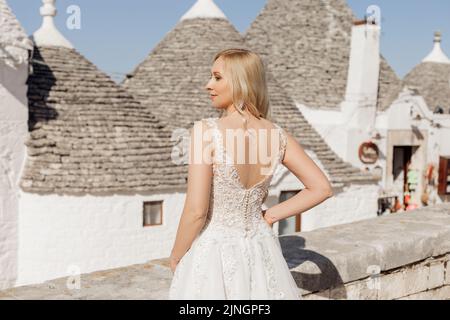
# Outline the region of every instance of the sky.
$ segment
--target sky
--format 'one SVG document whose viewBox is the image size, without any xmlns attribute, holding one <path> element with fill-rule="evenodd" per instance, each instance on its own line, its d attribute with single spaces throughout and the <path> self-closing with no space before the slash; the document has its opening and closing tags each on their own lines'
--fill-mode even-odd
<svg viewBox="0 0 450 320">
<path fill-rule="evenodd" d="M 114 79 L 119 81 L 137 66 L 178 22 L 181 17 L 197 0 L 129 0 L 125 1 L 113 0 L 56 0 L 58 12 L 55 22 L 62 34 L 74 45 L 76 49 Z M 433 46 L 433 31 L 441 31 L 443 35 L 442 49 L 450 57 L 450 0 L 346 0 L 357 17 L 363 18 L 368 5 L 377 5 L 381 12 L 381 52 L 401 79 L 430 52 Z M 267 0 L 214 0 L 238 31 L 244 34 L 252 22 L 263 8 Z M 30 35 L 39 28 L 42 22 L 39 10 L 42 4 L 42 0 L 6 0 L 26 31 Z M 67 29 L 66 22 L 71 14 L 66 11 L 71 5 L 76 5 L 80 8 L 81 18 L 80 29 Z"/>
</svg>

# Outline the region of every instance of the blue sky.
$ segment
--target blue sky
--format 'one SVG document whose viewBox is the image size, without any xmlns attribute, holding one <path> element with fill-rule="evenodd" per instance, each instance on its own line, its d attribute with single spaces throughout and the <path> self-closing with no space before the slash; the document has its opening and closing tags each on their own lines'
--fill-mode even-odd
<svg viewBox="0 0 450 320">
<path fill-rule="evenodd" d="M 127 73 L 133 70 L 177 23 L 182 16 L 197 0 L 129 0 L 125 1 L 113 0 L 57 0 L 58 15 L 56 21 L 58 28 L 82 54 L 115 79 L 119 80 Z M 380 7 L 382 18 L 381 52 L 401 78 L 424 58 L 431 51 L 434 30 L 440 30 L 443 34 L 442 46 L 445 53 L 450 57 L 450 0 L 445 0 L 346 0 L 358 17 L 363 17 L 367 7 L 373 4 Z M 252 22 L 265 5 L 266 0 L 214 0 L 241 34 L 245 32 Z M 42 21 L 39 12 L 42 0 L 6 0 L 29 35 L 38 29 Z M 74 4 L 81 8 L 81 29 L 70 30 L 64 25 L 68 16 L 65 9 Z"/>
</svg>

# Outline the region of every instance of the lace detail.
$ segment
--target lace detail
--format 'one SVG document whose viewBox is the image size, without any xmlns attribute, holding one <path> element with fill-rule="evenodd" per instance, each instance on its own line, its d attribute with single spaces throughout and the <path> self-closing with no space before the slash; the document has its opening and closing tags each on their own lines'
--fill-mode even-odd
<svg viewBox="0 0 450 320">
<path fill-rule="evenodd" d="M 280 142 L 281 140 L 280 146 L 280 150 L 278 160 L 279 163 L 282 163 L 285 154 L 287 143 L 287 137 L 285 132 L 284 131 L 278 124 L 274 123 L 275 126 L 279 129 L 280 135 Z"/>
<path fill-rule="evenodd" d="M 248 269 L 250 270 L 254 270 L 255 268 L 256 263 L 255 258 L 255 251 L 256 249 L 250 241 L 249 243 L 247 243 L 244 249 L 244 255 L 246 259 Z M 250 272 L 249 276 L 250 278 L 250 292 L 255 293 L 257 289 L 256 288 L 256 280 L 253 274 Z"/>
<path fill-rule="evenodd" d="M 292 277 L 290 273 L 285 274 L 285 267 L 277 269 L 266 245 L 270 245 L 277 250 L 282 250 L 275 244 L 279 241 L 273 230 L 263 218 L 261 207 L 268 194 L 268 188 L 277 167 L 282 161 L 285 151 L 287 139 L 282 129 L 275 124 L 280 133 L 279 149 L 269 175 L 248 189 L 241 184 L 235 166 L 221 160 L 226 160 L 221 133 L 218 127 L 218 118 L 209 118 L 204 121 L 212 131 L 212 137 L 214 145 L 213 168 L 213 178 L 211 187 L 210 204 L 205 224 L 186 255 L 180 261 L 175 272 L 171 287 L 171 298 L 176 298 L 176 292 L 180 291 L 179 283 L 187 281 L 193 284 L 194 289 L 193 298 L 200 298 L 209 295 L 202 291 L 205 282 L 219 279 L 214 277 L 214 272 L 221 272 L 223 276 L 223 290 L 227 299 L 235 299 L 240 295 L 236 288 L 244 288 L 248 286 L 245 290 L 258 295 L 257 289 L 258 283 L 251 271 L 261 267 L 266 277 L 268 294 L 271 299 L 283 299 L 290 288 L 280 288 L 277 277 L 281 271 L 281 276 Z M 208 258 L 217 252 L 221 260 L 222 270 L 208 270 Z M 240 263 L 243 263 L 248 272 L 250 282 L 246 284 L 239 283 L 241 276 L 237 277 L 235 272 L 241 272 Z M 194 278 L 192 281 L 179 275 L 186 272 Z M 186 267 L 185 263 L 192 263 L 192 271 Z M 238 258 L 242 254 L 245 260 L 239 262 Z M 277 264 L 286 264 L 284 259 Z"/>
<path fill-rule="evenodd" d="M 194 296 L 196 299 L 200 298 L 201 294 L 202 283 L 207 280 L 208 275 L 206 272 L 207 265 L 205 263 L 205 258 L 208 253 L 208 249 L 212 247 L 208 242 L 196 242 L 197 247 L 194 258 L 193 267 L 194 271 L 196 275 L 194 283 L 195 291 Z"/>
<path fill-rule="evenodd" d="M 210 198 L 210 207 L 204 229 L 222 229 L 225 235 L 232 237 L 252 237 L 262 232 L 267 234 L 267 224 L 263 218 L 261 207 L 268 194 L 268 188 L 272 179 L 274 171 L 280 163 L 285 151 L 286 143 L 286 139 L 281 129 L 277 124 L 276 126 L 281 134 L 279 151 L 277 155 L 275 163 L 271 168 L 270 173 L 267 177 L 250 188 L 246 189 L 241 185 L 237 171 L 234 165 L 230 165 L 223 159 L 227 160 L 223 146 L 222 136 L 217 124 L 218 118 L 209 118 L 205 119 L 208 126 L 213 129 L 212 134 L 214 146 L 213 171 L 213 179 Z"/>
<path fill-rule="evenodd" d="M 233 299 L 236 295 L 233 285 L 233 278 L 237 268 L 237 262 L 235 257 L 235 253 L 233 251 L 233 244 L 224 244 L 222 247 L 221 255 L 223 267 L 224 282 L 225 286 L 226 294 L 228 299 Z"/>
<path fill-rule="evenodd" d="M 278 291 L 277 286 L 276 280 L 274 274 L 274 268 L 271 257 L 266 247 L 260 243 L 260 248 L 263 253 L 263 260 L 265 268 L 267 272 L 267 285 L 272 299 L 281 299 L 285 296 L 284 292 L 280 291 Z"/>
</svg>

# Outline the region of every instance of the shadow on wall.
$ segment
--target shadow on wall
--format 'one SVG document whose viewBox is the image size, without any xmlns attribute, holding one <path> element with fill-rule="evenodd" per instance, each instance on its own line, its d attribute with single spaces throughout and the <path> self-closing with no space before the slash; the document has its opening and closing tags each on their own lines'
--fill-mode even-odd
<svg viewBox="0 0 450 320">
<path fill-rule="evenodd" d="M 281 246 L 283 255 L 290 269 L 295 268 L 307 261 L 309 261 L 315 265 L 320 271 L 320 273 L 304 273 L 296 271 L 291 271 L 292 274 L 299 288 L 312 292 L 319 292 L 315 295 L 322 296 L 320 292 L 332 288 L 333 287 L 332 296 L 326 296 L 326 298 L 333 299 L 347 299 L 347 296 L 343 281 L 337 269 L 331 261 L 326 257 L 313 251 L 304 249 L 305 247 L 305 240 L 302 236 L 290 235 L 288 236 L 280 236 L 279 239 Z"/>
<path fill-rule="evenodd" d="M 29 132 L 32 132 L 36 127 L 37 123 L 59 118 L 57 110 L 48 104 L 55 103 L 57 101 L 52 101 L 49 94 L 53 87 L 56 83 L 56 79 L 52 71 L 45 62 L 38 48 L 34 47 L 33 57 L 31 62 L 33 70 L 27 81 L 28 89 L 29 120 L 28 121 Z"/>
</svg>

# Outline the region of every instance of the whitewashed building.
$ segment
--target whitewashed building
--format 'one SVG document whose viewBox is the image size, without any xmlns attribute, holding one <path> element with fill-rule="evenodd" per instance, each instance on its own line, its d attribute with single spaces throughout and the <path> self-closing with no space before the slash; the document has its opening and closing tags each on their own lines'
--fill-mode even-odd
<svg viewBox="0 0 450 320">
<path fill-rule="evenodd" d="M 440 160 L 440 156 L 448 156 L 450 152 L 448 142 L 443 138 L 448 135 L 448 114 L 432 114 L 435 105 L 429 105 L 437 96 L 444 109 L 448 104 L 450 78 L 445 57 L 437 45 L 422 66 L 414 72 L 416 81 L 423 81 L 430 90 L 421 89 L 415 92 L 407 86 L 408 82 L 400 80 L 380 52 L 380 17 L 372 14 L 369 19 L 358 20 L 344 0 L 328 1 L 302 0 L 270 0 L 249 28 L 245 36 L 246 41 L 264 56 L 277 80 L 294 100 L 297 107 L 327 143 L 344 161 L 380 177 L 380 190 L 379 213 L 407 209 L 446 201 L 449 196 L 437 194 L 439 184 L 450 192 L 447 181 L 448 161 Z M 429 69 L 434 69 L 435 73 L 429 74 Z"/>
<path fill-rule="evenodd" d="M 73 46 L 57 29 L 53 21 L 56 11 L 53 1 L 45 0 L 41 12 L 43 19 L 42 27 L 33 34 L 34 47 L 12 15 L 4 0 L 0 0 L 1 14 L 8 19 L 0 24 L 0 43 L 7 56 L 0 59 L 0 166 L 1 170 L 0 181 L 0 289 L 9 287 L 42 282 L 49 279 L 130 265 L 169 256 L 183 203 L 187 169 L 186 165 L 177 165 L 172 159 L 172 132 L 166 129 L 149 109 L 144 107 L 78 52 Z M 30 62 L 32 69 L 25 86 L 28 74 L 28 51 L 34 49 Z"/>
<path fill-rule="evenodd" d="M 181 18 L 177 25 L 162 39 L 145 59 L 128 75 L 123 84 L 135 97 L 153 110 L 169 128 L 188 128 L 197 120 L 209 117 L 220 117 L 219 113 L 211 103 L 205 88 L 209 78 L 214 55 L 222 49 L 237 47 L 250 48 L 242 36 L 229 21 L 225 15 L 212 0 L 199 0 Z M 269 69 L 268 81 L 271 112 L 272 120 L 291 133 L 305 149 L 310 156 L 328 176 L 334 188 L 334 197 L 303 214 L 295 216 L 275 224 L 276 230 L 281 234 L 310 230 L 331 225 L 349 222 L 377 216 L 378 180 L 371 175 L 343 161 L 337 154 L 333 152 L 322 138 L 305 119 L 288 93 Z M 304 188 L 300 181 L 284 167 L 280 167 L 280 171 L 275 174 L 265 205 L 269 207 L 286 199 Z"/>
<path fill-rule="evenodd" d="M 384 139 L 380 139 L 380 149 L 386 151 L 384 186 L 387 191 L 401 196 L 401 198 L 410 197 L 411 208 L 435 204 L 450 201 L 450 144 L 448 140 L 450 132 L 450 61 L 442 51 L 440 46 L 441 38 L 440 34 L 436 33 L 434 39 L 434 47 L 428 56 L 402 79 L 404 88 L 397 100 L 386 110 L 377 114 L 376 128 Z"/>
<path fill-rule="evenodd" d="M 4 0 L 0 0 L 0 288 L 4 288 L 14 281 L 17 275 L 18 242 L 18 218 L 20 191 L 18 184 L 20 177 L 20 170 L 23 164 L 26 152 L 25 141 L 28 130 L 27 125 L 28 112 L 27 103 L 27 88 L 26 84 L 29 68 L 29 56 L 33 47 L 24 30 Z"/>
</svg>

